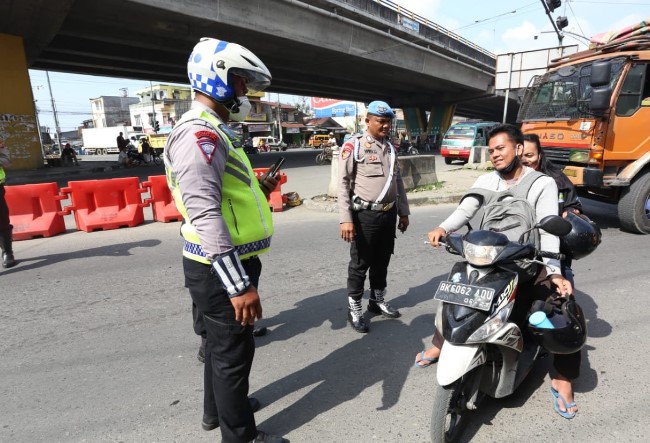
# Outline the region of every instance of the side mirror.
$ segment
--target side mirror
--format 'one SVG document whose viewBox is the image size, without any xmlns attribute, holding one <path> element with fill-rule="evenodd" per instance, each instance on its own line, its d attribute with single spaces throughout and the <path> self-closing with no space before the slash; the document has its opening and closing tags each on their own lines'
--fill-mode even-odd
<svg viewBox="0 0 650 443">
<path fill-rule="evenodd" d="M 602 61 L 600 62 L 595 62 L 592 64 L 590 78 L 590 85 L 594 88 L 608 85 L 610 81 L 611 77 L 612 66 L 610 61 Z"/>
<path fill-rule="evenodd" d="M 564 236 L 570 233 L 572 229 L 572 224 L 563 218 L 563 217 L 555 215 L 550 215 L 545 217 L 535 226 L 549 233 L 558 236 Z"/>
<path fill-rule="evenodd" d="M 589 104 L 589 109 L 593 112 L 600 113 L 604 112 L 609 109 L 612 95 L 612 90 L 608 87 L 600 87 L 592 90 L 592 95 Z"/>
</svg>

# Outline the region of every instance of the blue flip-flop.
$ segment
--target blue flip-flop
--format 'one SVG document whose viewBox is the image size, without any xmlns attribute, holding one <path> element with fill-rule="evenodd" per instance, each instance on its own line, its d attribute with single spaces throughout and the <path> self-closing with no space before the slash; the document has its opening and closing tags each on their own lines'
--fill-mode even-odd
<svg viewBox="0 0 650 443">
<path fill-rule="evenodd" d="M 420 368 L 426 368 L 430 366 L 435 363 L 437 363 L 439 359 L 438 357 L 434 358 L 426 358 L 424 355 L 425 351 L 423 350 L 420 354 L 421 360 L 415 362 L 414 366 Z M 418 364 L 423 361 L 428 363 L 423 365 Z"/>
<path fill-rule="evenodd" d="M 560 395 L 558 391 L 551 387 L 550 389 L 551 393 L 554 398 L 554 408 L 557 413 L 566 419 L 572 419 L 576 416 L 576 412 L 568 412 L 569 408 L 575 407 L 577 406 L 575 402 L 569 403 L 565 400 L 563 396 Z M 563 412 L 559 407 L 559 400 L 563 403 L 565 409 Z"/>
</svg>

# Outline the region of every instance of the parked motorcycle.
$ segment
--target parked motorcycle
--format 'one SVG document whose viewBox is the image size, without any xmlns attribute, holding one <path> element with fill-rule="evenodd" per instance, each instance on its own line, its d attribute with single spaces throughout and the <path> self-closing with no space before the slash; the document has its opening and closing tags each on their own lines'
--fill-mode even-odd
<svg viewBox="0 0 650 443">
<path fill-rule="evenodd" d="M 255 155 L 259 153 L 259 152 L 258 148 L 254 146 L 252 140 L 249 139 L 244 142 L 243 147 L 244 152 L 248 155 Z"/>
<path fill-rule="evenodd" d="M 317 155 L 315 160 L 318 165 L 331 164 L 333 156 L 333 147 L 326 144 L 323 148 L 322 152 Z"/>
<path fill-rule="evenodd" d="M 127 156 L 131 163 L 136 166 L 142 164 L 147 163 L 147 162 L 144 156 L 140 153 L 138 151 L 137 147 L 131 143 L 128 145 L 127 152 Z"/>
<path fill-rule="evenodd" d="M 397 155 L 419 155 L 419 152 L 417 148 L 410 143 L 406 141 L 402 141 L 399 146 L 399 147 L 397 151 Z"/>
<path fill-rule="evenodd" d="M 484 397 L 502 398 L 513 393 L 531 370 L 536 360 L 547 353 L 527 332 L 525 326 L 517 324 L 510 318 L 518 292 L 518 274 L 513 266 L 516 260 L 544 265 L 537 257 L 562 259 L 562 255 L 535 250 L 533 245 L 509 241 L 504 234 L 491 231 L 475 230 L 462 234 L 449 234 L 443 244 L 448 252 L 462 256 L 465 260 L 454 264 L 447 281 L 441 281 L 433 298 L 440 301 L 435 320 L 437 328 L 445 339 L 437 365 L 437 382 L 434 387 L 431 432 L 432 443 L 454 442 L 459 439 L 463 431 L 467 414 L 478 407 Z M 542 229 L 554 235 L 562 236 L 570 233 L 571 225 L 560 216 L 547 216 L 532 229 Z"/>
</svg>

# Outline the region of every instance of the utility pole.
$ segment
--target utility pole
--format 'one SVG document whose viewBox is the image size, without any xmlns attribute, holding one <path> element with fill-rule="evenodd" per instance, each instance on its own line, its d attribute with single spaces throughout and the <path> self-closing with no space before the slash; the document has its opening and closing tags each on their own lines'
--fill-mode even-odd
<svg viewBox="0 0 650 443">
<path fill-rule="evenodd" d="M 564 35 L 560 31 L 557 26 L 555 21 L 552 19 L 551 12 L 561 5 L 561 1 L 555 0 L 541 0 L 546 13 L 549 18 L 556 33 L 558 37 L 558 46 L 562 46 L 563 42 Z M 564 28 L 568 24 L 568 20 L 567 22 L 565 17 L 561 17 L 565 19 Z"/>
<path fill-rule="evenodd" d="M 39 112 L 37 104 L 36 106 L 37 100 L 34 100 L 35 112 L 35 118 L 38 132 L 40 147 L 41 145 L 41 150 L 43 157 L 46 155 L 45 150 L 43 144 L 41 129 L 38 114 Z"/>
<path fill-rule="evenodd" d="M 52 92 L 50 80 L 49 75 L 49 71 L 46 70 L 46 76 L 48 84 L 49 94 L 50 92 L 51 104 L 52 108 L 55 122 L 56 133 L 57 137 L 57 143 L 59 146 L 60 153 L 62 151 L 61 142 L 61 133 L 55 103 Z M 39 135 L 40 133 L 40 127 L 39 129 Z"/>
<path fill-rule="evenodd" d="M 152 118 L 150 123 L 153 130 L 154 129 L 155 131 L 155 125 L 156 117 L 155 113 L 154 94 L 152 82 L 150 81 L 151 100 L 152 106 Z"/>
<path fill-rule="evenodd" d="M 355 133 L 359 133 L 359 121 L 358 106 L 358 102 L 355 101 L 355 105 L 354 126 Z"/>
<path fill-rule="evenodd" d="M 276 93 L 277 101 L 277 120 L 278 134 L 278 138 L 281 142 L 282 140 L 281 119 L 281 111 L 279 93 Z"/>
</svg>

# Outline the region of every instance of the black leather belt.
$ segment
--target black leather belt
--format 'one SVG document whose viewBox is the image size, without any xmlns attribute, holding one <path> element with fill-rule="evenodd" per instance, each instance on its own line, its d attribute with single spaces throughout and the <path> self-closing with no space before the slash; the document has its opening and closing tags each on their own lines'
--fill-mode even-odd
<svg viewBox="0 0 650 443">
<path fill-rule="evenodd" d="M 383 203 L 379 203 L 366 201 L 357 196 L 356 195 L 353 199 L 354 210 L 366 209 L 385 212 L 390 210 L 394 206 L 395 202 Z"/>
</svg>

